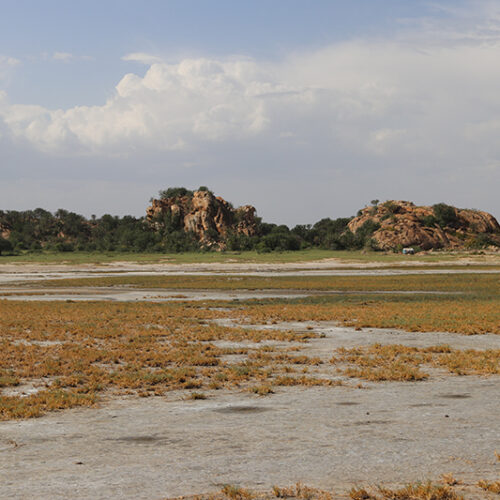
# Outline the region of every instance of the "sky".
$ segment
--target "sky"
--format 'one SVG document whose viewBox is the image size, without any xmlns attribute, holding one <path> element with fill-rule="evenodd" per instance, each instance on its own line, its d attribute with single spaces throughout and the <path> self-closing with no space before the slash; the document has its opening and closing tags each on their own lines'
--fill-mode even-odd
<svg viewBox="0 0 500 500">
<path fill-rule="evenodd" d="M 183 186 L 193 189 L 204 184 L 235 205 L 252 204 L 266 221 L 291 225 L 313 223 L 325 217 L 347 217 L 373 200 L 402 199 L 421 204 L 444 202 L 460 207 L 485 210 L 500 218 L 500 2 L 487 0 L 424 1 L 420 0 L 72 0 L 1 0 L 0 5 L 0 210 L 23 210 L 41 207 L 53 211 L 62 208 L 84 214 L 143 215 L 150 198 L 166 187 Z"/>
</svg>

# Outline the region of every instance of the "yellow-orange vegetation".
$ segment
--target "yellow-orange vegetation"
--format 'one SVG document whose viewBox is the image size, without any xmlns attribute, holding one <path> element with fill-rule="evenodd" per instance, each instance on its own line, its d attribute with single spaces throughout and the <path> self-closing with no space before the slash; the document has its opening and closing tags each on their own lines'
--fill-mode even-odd
<svg viewBox="0 0 500 500">
<path fill-rule="evenodd" d="M 0 383 L 5 388 L 11 388 L 23 383 L 37 382 L 43 389 L 33 394 L 0 395 L 0 418 L 5 419 L 26 416 L 36 416 L 48 410 L 95 403 L 97 394 L 106 390 L 114 394 L 127 394 L 154 395 L 177 389 L 219 388 L 244 386 L 255 382 L 262 384 L 284 375 L 289 376 L 295 372 L 294 366 L 319 363 L 317 359 L 273 352 L 273 347 L 259 345 L 260 340 L 301 341 L 316 335 L 312 332 L 300 333 L 289 331 L 262 331 L 220 326 L 200 320 L 189 306 L 140 303 L 112 304 L 104 303 L 16 302 L 0 301 Z M 218 347 L 211 342 L 220 340 L 255 342 L 253 347 Z M 316 383 L 301 374 L 299 384 Z M 245 355 L 243 360 L 231 362 L 230 358 L 235 355 Z M 202 316 L 211 316 L 210 312 L 202 311 Z"/>
<path fill-rule="evenodd" d="M 284 321 L 337 321 L 345 326 L 363 328 L 367 327 L 384 328 L 396 328 L 408 331 L 441 331 L 467 334 L 500 333 L 500 298 L 470 299 L 453 300 L 449 299 L 434 300 L 430 298 L 404 302 L 385 297 L 385 301 L 380 298 L 369 298 L 365 296 L 357 301 L 332 303 L 306 304 L 301 303 L 249 305 L 234 311 L 234 316 L 240 318 L 243 322 L 260 324 Z"/>
<path fill-rule="evenodd" d="M 448 346 L 435 346 L 424 348 L 410 347 L 402 345 L 387 345 L 375 344 L 370 346 L 350 349 L 342 348 L 338 349 L 331 361 L 334 364 L 347 364 L 344 373 L 348 376 L 373 381 L 393 380 L 404 381 L 413 381 L 427 379 L 429 375 L 421 370 L 422 365 L 445 369 L 450 373 L 458 375 L 491 375 L 500 374 L 500 350 L 491 349 L 483 351 L 470 349 L 464 350 L 458 350 L 452 349 Z"/>
</svg>

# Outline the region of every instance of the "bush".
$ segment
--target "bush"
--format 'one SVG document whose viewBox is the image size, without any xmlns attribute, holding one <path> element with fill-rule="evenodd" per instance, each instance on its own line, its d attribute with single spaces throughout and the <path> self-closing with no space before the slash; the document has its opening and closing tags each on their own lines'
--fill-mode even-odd
<svg viewBox="0 0 500 500">
<path fill-rule="evenodd" d="M 425 226 L 428 227 L 434 227 L 438 222 L 435 216 L 431 215 L 427 215 L 420 218 L 421 223 Z"/>
<path fill-rule="evenodd" d="M 198 189 L 198 191 L 207 192 L 213 196 L 214 196 L 213 190 L 212 192 L 207 186 L 200 186 Z"/>
<path fill-rule="evenodd" d="M 74 245 L 70 242 L 58 241 L 60 242 L 55 243 L 54 248 L 56 251 L 61 252 L 72 252 L 75 250 Z"/>
<path fill-rule="evenodd" d="M 433 205 L 433 211 L 438 225 L 443 228 L 448 226 L 451 227 L 458 227 L 459 220 L 455 208 L 444 203 L 441 203 Z"/>
<path fill-rule="evenodd" d="M 187 196 L 192 197 L 194 192 L 183 187 L 170 187 L 172 188 L 168 188 L 165 190 L 161 190 L 159 191 L 159 195 L 161 199 L 165 199 L 169 198 Z"/>
<path fill-rule="evenodd" d="M 1 256 L 3 252 L 11 252 L 13 249 L 13 247 L 11 243 L 7 240 L 1 236 L 0 237 L 0 254 Z"/>
<path fill-rule="evenodd" d="M 488 246 L 500 246 L 498 242 L 492 239 L 489 235 L 483 233 L 477 235 L 470 239 L 466 243 L 466 247 L 470 249 L 479 249 L 484 248 Z"/>
<path fill-rule="evenodd" d="M 400 206 L 392 201 L 387 201 L 382 204 L 382 205 L 389 213 L 394 214 L 398 213 L 400 209 Z"/>
<path fill-rule="evenodd" d="M 374 221 L 369 219 L 369 220 L 365 221 L 362 226 L 358 228 L 356 232 L 356 236 L 361 238 L 364 240 L 371 236 L 374 232 L 380 228 L 380 224 Z"/>
</svg>

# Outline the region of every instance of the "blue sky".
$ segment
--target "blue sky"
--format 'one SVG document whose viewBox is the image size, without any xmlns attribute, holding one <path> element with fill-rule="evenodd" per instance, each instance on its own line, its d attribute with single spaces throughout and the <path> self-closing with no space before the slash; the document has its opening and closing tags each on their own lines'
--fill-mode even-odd
<svg viewBox="0 0 500 500">
<path fill-rule="evenodd" d="M 168 185 L 208 186 L 236 203 L 253 203 L 265 219 L 289 224 L 313 222 L 320 218 L 350 215 L 373 198 L 411 199 L 418 203 L 446 202 L 500 213 L 498 127 L 500 67 L 500 6 L 494 1 L 345 0 L 341 1 L 256 0 L 108 1 L 3 0 L 0 9 L 0 209 L 66 208 L 84 213 L 142 214 L 150 196 Z"/>
<path fill-rule="evenodd" d="M 291 51 L 319 47 L 343 40 L 369 36 L 375 37 L 398 31 L 407 20 L 432 14 L 439 15 L 438 9 L 429 2 L 398 0 L 384 1 L 362 0 L 354 1 L 254 0 L 250 1 L 220 0 L 150 0 L 146 1 L 112 0 L 101 1 L 89 0 L 4 0 L 0 26 L 0 45 L 4 53 L 30 63 L 23 66 L 7 88 L 12 102 L 40 104 L 51 107 L 66 107 L 74 105 L 104 103 L 123 74 L 137 67 L 120 59 L 125 53 L 142 52 L 159 54 L 172 61 L 191 56 L 219 56 L 239 54 L 273 60 Z M 62 59 L 46 61 L 56 53 L 74 55 L 79 61 L 70 65 Z"/>
</svg>

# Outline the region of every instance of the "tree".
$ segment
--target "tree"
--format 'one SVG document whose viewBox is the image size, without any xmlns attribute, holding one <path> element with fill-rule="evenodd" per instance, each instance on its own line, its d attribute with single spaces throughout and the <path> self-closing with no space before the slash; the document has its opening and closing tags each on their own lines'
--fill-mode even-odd
<svg viewBox="0 0 500 500">
<path fill-rule="evenodd" d="M 159 195 L 161 199 L 166 199 L 176 197 L 180 197 L 187 196 L 192 197 L 193 195 L 193 191 L 189 190 L 184 187 L 171 187 L 164 190 L 159 190 Z"/>
<path fill-rule="evenodd" d="M 459 223 L 458 217 L 455 208 L 444 203 L 439 203 L 432 206 L 434 215 L 438 224 L 443 228 L 447 226 L 454 227 Z"/>
<path fill-rule="evenodd" d="M 1 236 L 0 237 L 0 255 L 2 255 L 2 253 L 6 251 L 8 252 L 12 251 L 13 248 L 11 243 L 7 240 Z"/>
</svg>

